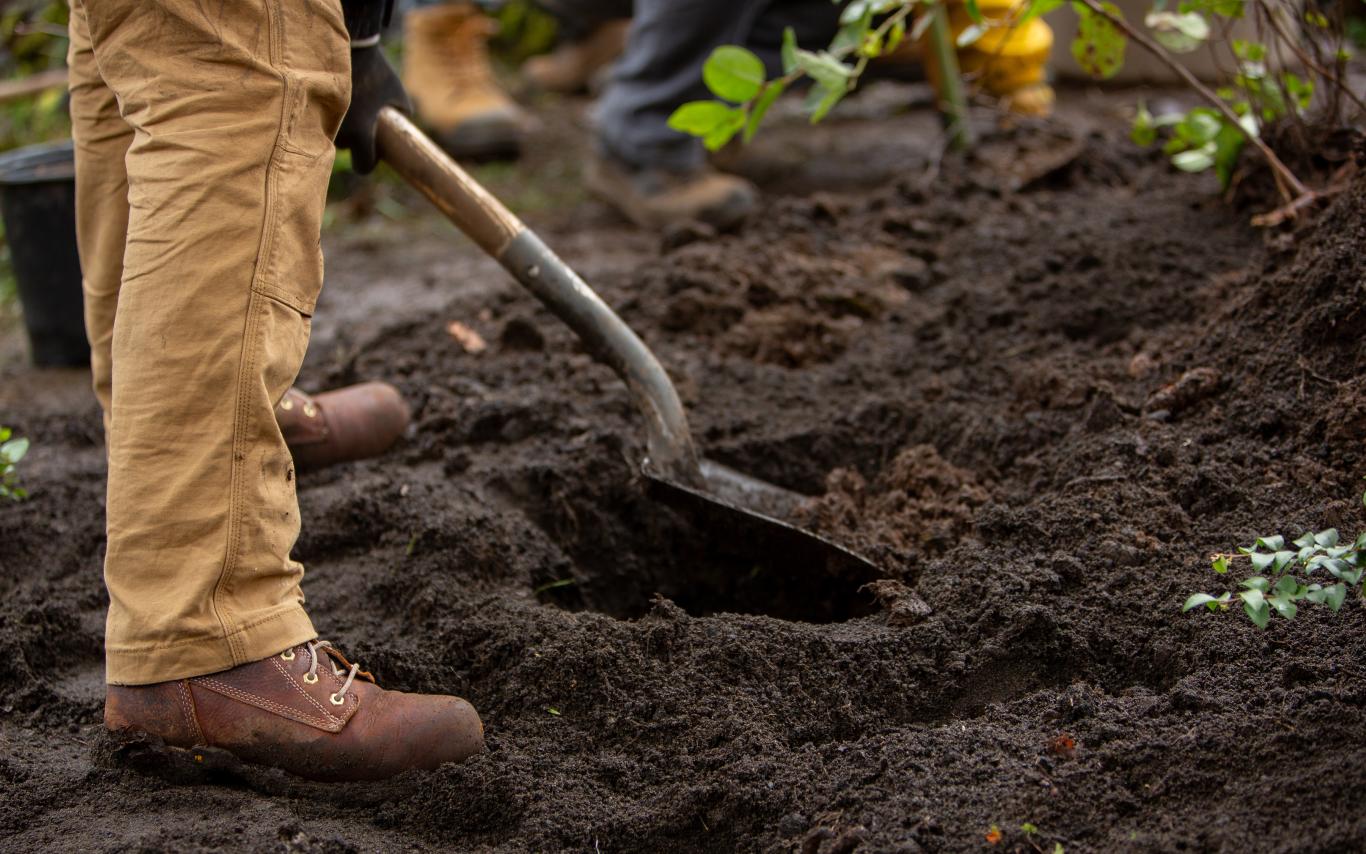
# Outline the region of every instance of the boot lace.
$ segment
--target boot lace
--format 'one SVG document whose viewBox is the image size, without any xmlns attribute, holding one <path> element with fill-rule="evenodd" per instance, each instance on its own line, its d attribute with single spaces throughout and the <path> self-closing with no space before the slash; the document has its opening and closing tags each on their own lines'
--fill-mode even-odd
<svg viewBox="0 0 1366 854">
<path fill-rule="evenodd" d="M 338 667 L 331 654 L 328 654 L 328 662 L 332 669 L 333 675 L 340 677 L 343 673 L 347 674 L 345 680 L 339 689 L 328 698 L 333 705 L 344 705 L 346 691 L 350 688 L 359 671 L 359 664 L 351 663 L 348 670 Z M 310 667 L 303 679 L 310 684 L 316 683 L 318 679 L 317 672 L 318 666 L 321 659 L 320 650 L 328 649 L 337 655 L 341 655 L 330 642 L 325 640 L 317 640 L 307 644 L 306 647 L 311 659 Z"/>
</svg>

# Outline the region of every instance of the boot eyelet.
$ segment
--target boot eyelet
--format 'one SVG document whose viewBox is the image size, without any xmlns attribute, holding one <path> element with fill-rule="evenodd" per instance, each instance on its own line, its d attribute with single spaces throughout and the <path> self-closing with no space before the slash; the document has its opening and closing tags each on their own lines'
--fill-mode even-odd
<svg viewBox="0 0 1366 854">
<path fill-rule="evenodd" d="M 334 705 L 343 705 L 345 702 L 345 697 L 340 697 L 335 693 L 329 696 L 330 702 Z"/>
<path fill-rule="evenodd" d="M 305 404 L 304 411 L 306 417 L 311 418 L 316 417 L 318 410 L 313 404 Z"/>
<path fill-rule="evenodd" d="M 294 660 L 295 656 L 294 650 L 292 648 L 280 654 L 280 658 L 286 661 L 290 661 Z"/>
<path fill-rule="evenodd" d="M 303 681 L 309 684 L 314 684 L 318 682 L 318 677 L 314 674 L 306 673 L 303 677 Z"/>
</svg>

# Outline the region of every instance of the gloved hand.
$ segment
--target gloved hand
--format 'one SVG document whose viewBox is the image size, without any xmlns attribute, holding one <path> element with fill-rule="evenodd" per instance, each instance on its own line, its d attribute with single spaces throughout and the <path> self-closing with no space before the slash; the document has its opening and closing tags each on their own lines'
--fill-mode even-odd
<svg viewBox="0 0 1366 854">
<path fill-rule="evenodd" d="M 391 106 L 411 115 L 412 105 L 398 77 L 379 47 L 380 34 L 389 21 L 393 4 L 392 0 L 342 0 L 343 13 L 351 43 L 352 77 L 351 103 L 339 130 L 335 145 L 351 151 L 353 169 L 360 174 L 369 174 L 378 162 L 375 135 L 379 112 L 384 106 Z"/>
<path fill-rule="evenodd" d="M 397 75 L 378 45 L 375 43 L 365 47 L 356 47 L 351 50 L 352 68 L 352 89 L 350 106 L 337 135 L 335 146 L 351 150 L 352 167 L 358 174 L 368 174 L 377 166 L 376 127 L 380 110 L 386 106 L 392 106 L 404 113 L 411 114 L 412 105 Z"/>
</svg>

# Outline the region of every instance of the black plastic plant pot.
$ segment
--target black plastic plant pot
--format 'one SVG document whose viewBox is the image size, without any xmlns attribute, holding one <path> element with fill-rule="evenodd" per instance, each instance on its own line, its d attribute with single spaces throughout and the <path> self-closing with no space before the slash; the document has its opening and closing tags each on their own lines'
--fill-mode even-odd
<svg viewBox="0 0 1366 854">
<path fill-rule="evenodd" d="M 9 247 L 25 324 L 29 338 L 33 363 L 41 367 L 73 367 L 89 365 L 89 347 L 84 326 L 80 263 L 76 243 L 74 161 L 72 143 L 68 142 L 27 147 L 0 155 L 0 208 L 5 228 L 5 240 Z"/>
</svg>

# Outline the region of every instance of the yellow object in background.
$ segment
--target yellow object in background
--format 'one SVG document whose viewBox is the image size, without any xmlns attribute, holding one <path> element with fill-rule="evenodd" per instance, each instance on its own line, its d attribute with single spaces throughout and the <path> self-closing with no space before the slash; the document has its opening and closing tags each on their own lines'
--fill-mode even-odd
<svg viewBox="0 0 1366 854">
<path fill-rule="evenodd" d="M 1011 27 L 1005 25 L 1024 3 L 1020 0 L 978 0 L 978 7 L 987 27 L 975 42 L 958 50 L 960 68 L 970 82 L 989 94 L 1000 97 L 1011 112 L 1029 115 L 1048 115 L 1054 103 L 1054 93 L 1047 81 L 1047 67 L 1054 40 L 1052 30 L 1043 20 L 1036 18 L 1022 25 Z M 955 43 L 961 34 L 974 24 L 962 0 L 954 0 L 948 4 L 949 22 Z M 935 85 L 933 63 L 926 63 L 931 81 Z"/>
</svg>

